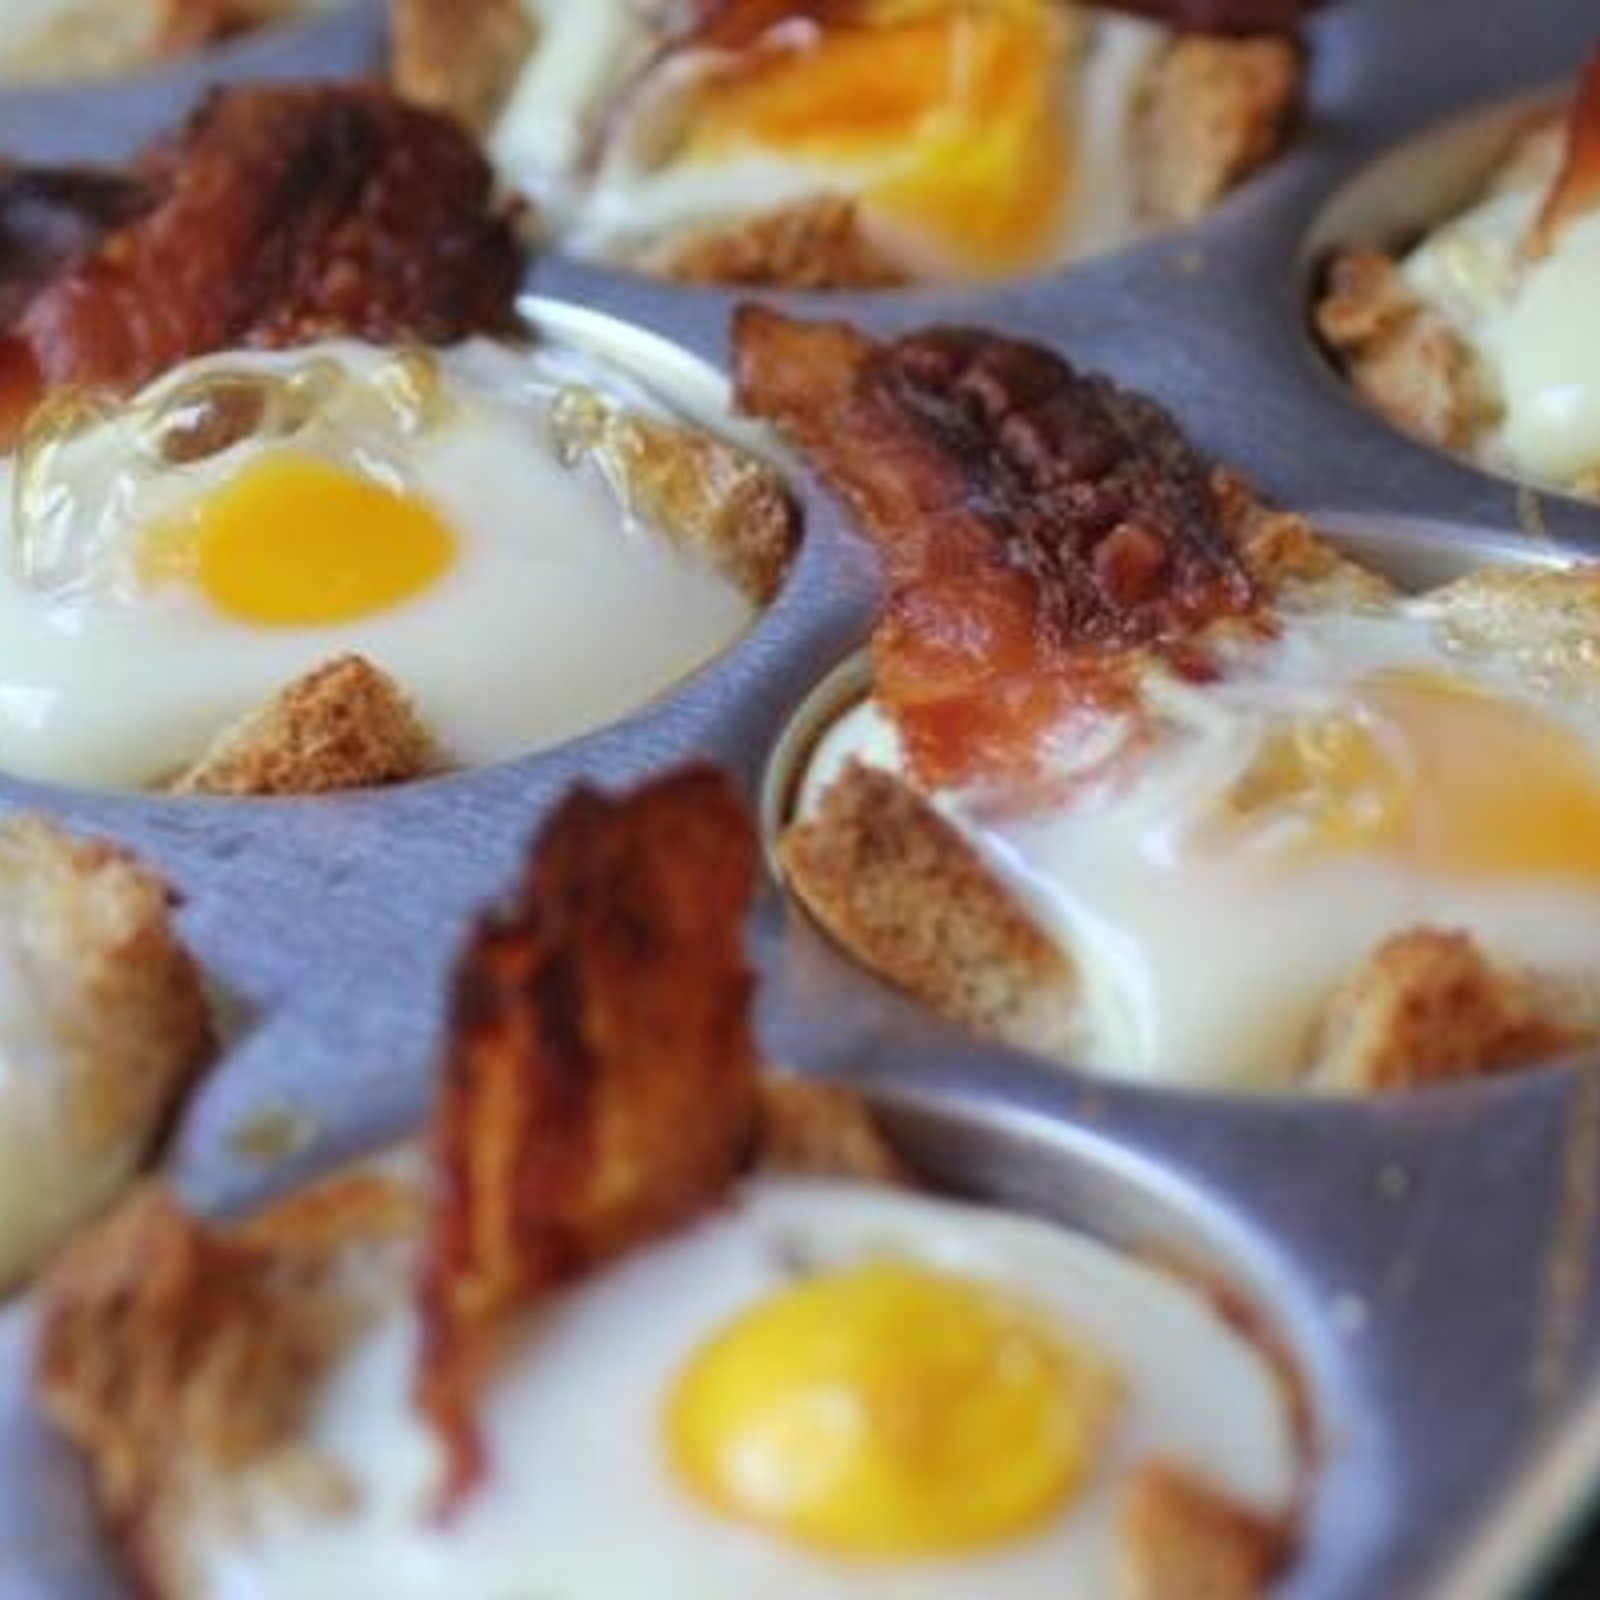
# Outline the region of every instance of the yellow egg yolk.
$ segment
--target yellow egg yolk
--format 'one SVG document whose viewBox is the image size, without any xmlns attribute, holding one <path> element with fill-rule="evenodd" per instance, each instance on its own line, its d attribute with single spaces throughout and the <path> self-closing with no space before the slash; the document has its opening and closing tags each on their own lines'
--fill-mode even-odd
<svg viewBox="0 0 1600 1600">
<path fill-rule="evenodd" d="M 1065 1335 L 1025 1301 L 986 1285 L 912 1265 L 878 1262 L 804 1281 L 752 1307 L 699 1351 L 674 1385 L 666 1419 L 671 1455 L 679 1475 L 703 1500 L 723 1513 L 822 1552 L 875 1558 L 913 1558 L 967 1550 L 1027 1535 L 1069 1501 L 1093 1467 L 1122 1398 L 1119 1381 L 1105 1359 Z"/>
<path fill-rule="evenodd" d="M 1424 869 L 1466 876 L 1548 876 L 1600 880 L 1600 761 L 1585 740 L 1536 709 L 1441 673 L 1398 670 L 1376 674 L 1355 688 L 1356 712 L 1303 719 L 1271 735 L 1231 797 L 1234 812 L 1251 818 L 1291 815 L 1305 825 L 1299 836 L 1314 848 L 1356 848 L 1397 853 Z"/>
<path fill-rule="evenodd" d="M 952 271 L 981 278 L 1047 263 L 1061 230 L 1072 185 L 1071 134 L 1066 85 L 1076 44 L 1072 14 L 1054 0 L 858 0 L 845 21 L 819 23 L 803 45 L 756 54 L 709 90 L 684 153 L 689 160 L 713 160 L 757 149 L 816 165 L 858 196 L 868 211 L 930 242 Z"/>
<path fill-rule="evenodd" d="M 140 550 L 141 574 L 148 583 L 178 579 L 194 585 L 217 610 L 234 619 L 266 627 L 298 627 L 349 622 L 392 608 L 424 591 L 452 565 L 456 539 L 439 515 L 422 500 L 317 457 L 277 452 L 259 458 L 202 499 L 145 531 Z"/>
</svg>

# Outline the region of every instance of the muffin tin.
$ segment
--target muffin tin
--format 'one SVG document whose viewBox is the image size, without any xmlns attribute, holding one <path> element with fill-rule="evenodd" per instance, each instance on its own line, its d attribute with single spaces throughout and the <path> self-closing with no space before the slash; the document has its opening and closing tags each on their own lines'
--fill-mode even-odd
<svg viewBox="0 0 1600 1600">
<path fill-rule="evenodd" d="M 1094 1080 L 970 1040 L 910 1005 L 846 961 L 770 887 L 755 922 L 765 1037 L 773 1058 L 861 1083 L 914 1157 L 949 1185 L 1025 1205 L 1193 1263 L 1246 1297 L 1303 1374 L 1321 1463 L 1300 1561 L 1279 1592 L 1287 1600 L 1488 1600 L 1531 1584 L 1600 1479 L 1600 1074 L 1581 1061 L 1430 1093 L 1364 1101 L 1199 1096 Z M 427 1102 L 449 965 L 463 927 L 512 877 L 529 831 L 573 781 L 619 786 L 691 754 L 720 760 L 757 795 L 796 707 L 865 637 L 876 592 L 873 559 L 798 472 L 808 535 L 781 596 L 748 638 L 673 694 L 625 722 L 543 755 L 395 789 L 313 801 L 228 802 L 71 793 L 0 779 L 0 808 L 33 808 L 128 841 L 186 891 L 185 931 L 217 983 L 232 1042 L 180 1130 L 173 1158 L 182 1187 L 205 1207 L 235 1208 L 413 1124 Z M 1044 277 L 984 290 L 766 297 L 885 333 L 934 321 L 969 321 L 1041 339 L 1168 402 L 1199 444 L 1402 580 L 1429 583 L 1489 561 L 1545 561 L 1600 548 L 1600 508 L 1531 493 L 1400 436 L 1348 394 L 1305 330 L 1317 255 L 1349 229 L 1406 227 L 1454 200 L 1476 155 L 1410 159 L 1361 180 L 1378 158 L 1462 114 L 1548 92 L 1574 72 L 1599 19 L 1568 0 L 1480 0 L 1444 18 L 1436 0 L 1348 0 L 1313 25 L 1312 116 L 1294 152 L 1198 226 Z M 353 71 L 378 61 L 374 10 L 358 6 L 129 84 L 0 96 L 0 147 L 34 157 L 108 157 L 169 124 L 209 77 Z M 83 1600 L 120 1593 L 91 1537 L 77 1470 L 40 1432 L 26 1398 L 27 1306 L 0 1315 L 0 1600 Z M 673 288 L 549 256 L 532 271 L 529 314 L 716 397 L 734 293 Z"/>
</svg>

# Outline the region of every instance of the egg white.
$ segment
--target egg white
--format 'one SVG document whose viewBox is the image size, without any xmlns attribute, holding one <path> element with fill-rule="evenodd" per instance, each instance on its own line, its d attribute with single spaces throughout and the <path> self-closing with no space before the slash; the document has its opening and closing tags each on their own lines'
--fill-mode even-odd
<svg viewBox="0 0 1600 1600">
<path fill-rule="evenodd" d="M 1450 877 L 1378 852 L 1310 847 L 1286 860 L 1274 851 L 1199 844 L 1223 797 L 1248 768 L 1266 733 L 1286 716 L 1350 712 L 1355 680 L 1390 668 L 1435 671 L 1530 705 L 1580 736 L 1600 764 L 1600 727 L 1592 713 L 1539 694 L 1488 659 L 1465 659 L 1440 641 L 1423 598 L 1378 614 L 1320 613 L 1292 615 L 1272 646 L 1253 647 L 1212 684 L 1194 687 L 1163 676 L 1147 681 L 1146 701 L 1160 716 L 1161 743 L 1131 779 L 1080 789 L 1069 804 L 1019 815 L 998 814 L 982 794 L 941 790 L 929 796 L 1066 954 L 1080 979 L 1063 1033 L 1073 1064 L 1129 1078 L 1201 1087 L 1280 1088 L 1293 1084 L 1330 999 L 1389 935 L 1423 925 L 1468 931 L 1490 953 L 1508 962 L 1576 980 L 1591 972 L 1600 940 L 1600 892 L 1594 885 L 1535 879 Z M 810 814 L 849 759 L 904 775 L 904 752 L 889 717 L 869 701 L 846 713 L 818 744 L 801 790 L 800 815 Z"/>
<path fill-rule="evenodd" d="M 1594 284 L 1600 281 L 1600 212 L 1575 218 L 1557 234 L 1553 248 L 1542 258 L 1530 260 L 1523 249 L 1554 175 L 1548 164 L 1533 163 L 1520 183 L 1488 197 L 1430 234 L 1405 260 L 1402 271 L 1409 288 L 1452 327 L 1472 351 L 1495 418 L 1480 446 L 1487 463 L 1517 474 L 1560 485 L 1572 485 L 1600 470 L 1600 321 L 1592 312 Z"/>
<path fill-rule="evenodd" d="M 310 1442 L 342 1467 L 357 1491 L 348 1514 L 311 1515 L 264 1482 L 252 1496 L 247 1530 L 199 1497 L 191 1529 L 197 1588 L 212 1600 L 285 1600 L 367 1592 L 393 1600 L 455 1594 L 478 1600 L 752 1600 L 973 1600 L 1021 1600 L 1106 1593 L 1113 1558 L 1110 1504 L 1127 1471 L 1157 1454 L 1201 1471 L 1222 1490 L 1270 1515 L 1289 1511 L 1300 1465 L 1287 1395 L 1275 1366 L 1195 1289 L 1091 1240 L 1028 1218 L 838 1181 L 760 1179 L 747 1186 L 723 1213 L 623 1261 L 561 1298 L 524 1328 L 481 1410 L 490 1462 L 488 1479 L 447 1526 L 428 1517 L 441 1459 L 407 1399 L 418 1333 L 410 1315 L 387 1316 L 342 1362 L 311 1410 Z M 969 1276 L 1023 1295 L 1049 1318 L 1110 1356 L 1128 1382 L 1127 1411 L 1084 1494 L 1038 1536 L 955 1560 L 860 1562 L 827 1558 L 715 1516 L 673 1481 L 660 1431 L 667 1394 L 689 1358 L 732 1317 L 804 1272 L 835 1269 L 886 1255 Z"/>
<path fill-rule="evenodd" d="M 632 520 L 598 471 L 561 464 L 550 428 L 551 397 L 574 380 L 605 386 L 607 374 L 557 350 L 524 350 L 476 340 L 437 355 L 452 412 L 433 429 L 404 442 L 407 487 L 438 511 L 457 538 L 454 560 L 443 576 L 403 603 L 331 626 L 270 627 L 235 620 L 212 607 L 198 589 L 178 582 L 139 589 L 119 577 L 141 529 L 115 516 L 84 580 L 45 590 L 23 580 L 15 557 L 0 570 L 0 768 L 17 775 L 81 784 L 142 786 L 162 782 L 198 757 L 217 734 L 301 674 L 336 655 L 357 652 L 394 675 L 450 758 L 463 764 L 493 761 L 543 747 L 613 720 L 667 690 L 734 640 L 753 618 L 752 603 L 722 576 Z M 196 362 L 161 381 L 170 386 L 207 371 L 281 372 L 325 356 L 364 380 L 390 356 L 370 346 L 340 342 L 279 355 L 233 352 Z M 202 497 L 262 448 L 248 441 L 215 458 L 160 473 L 138 502 L 142 519 Z M 112 416 L 72 444 L 87 473 L 130 454 L 126 421 Z M 0 508 L 11 504 L 15 462 L 0 462 Z"/>
</svg>

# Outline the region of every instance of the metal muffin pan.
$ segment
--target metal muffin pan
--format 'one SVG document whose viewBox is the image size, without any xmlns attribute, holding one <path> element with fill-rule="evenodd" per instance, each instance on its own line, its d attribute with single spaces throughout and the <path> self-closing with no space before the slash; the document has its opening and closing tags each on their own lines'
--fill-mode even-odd
<svg viewBox="0 0 1600 1600">
<path fill-rule="evenodd" d="M 1304 1374 L 1322 1456 L 1301 1562 L 1279 1591 L 1286 1600 L 1493 1600 L 1532 1581 L 1600 1477 L 1600 1075 L 1580 1061 L 1428 1094 L 1343 1103 L 1295 1097 L 1210 1097 L 1122 1085 L 1037 1063 L 947 1028 L 844 960 L 773 887 L 760 905 L 753 940 L 765 977 L 762 1029 L 774 1059 L 860 1083 L 935 1177 L 1202 1262 L 1252 1301 Z M 720 760 L 755 794 L 792 710 L 865 637 L 877 588 L 872 558 L 797 468 L 808 536 L 782 594 L 749 636 L 676 692 L 623 723 L 538 756 L 397 789 L 313 801 L 231 802 L 77 793 L 0 779 L 0 809 L 37 809 L 125 840 L 166 870 L 188 895 L 184 929 L 222 991 L 234 1038 L 181 1128 L 173 1156 L 178 1179 L 198 1205 L 234 1208 L 412 1126 L 426 1103 L 453 949 L 471 916 L 511 880 L 527 835 L 573 781 L 621 786 L 691 754 Z M 1349 0 L 1313 24 L 1313 116 L 1294 152 L 1199 225 L 1050 275 L 987 289 L 766 298 L 807 312 L 846 317 L 882 334 L 933 321 L 967 321 L 1041 339 L 1166 401 L 1201 444 L 1289 506 L 1328 509 L 1322 523 L 1405 580 L 1427 583 L 1482 563 L 1600 551 L 1600 509 L 1528 493 L 1398 435 L 1350 395 L 1305 332 L 1312 251 L 1331 236 L 1324 208 L 1379 155 L 1454 117 L 1552 86 L 1573 73 L 1600 19 L 1569 0 L 1480 0 L 1443 18 L 1437 0 Z M 25 1306 L 0 1319 L 0 1600 L 115 1595 L 89 1538 L 78 1473 L 27 1414 Z M 209 58 L 154 80 L 56 94 L 47 116 L 21 96 L 0 96 L 0 142 L 26 154 L 112 155 L 169 122 L 224 63 Z M 536 293 L 612 318 L 606 337 L 659 361 L 658 335 L 714 366 L 725 365 L 730 292 L 680 289 L 549 256 L 530 275 Z M 297 45 L 274 38 L 271 72 L 323 76 L 345 66 L 314 26 Z M 359 5 L 339 25 L 373 26 Z"/>
</svg>

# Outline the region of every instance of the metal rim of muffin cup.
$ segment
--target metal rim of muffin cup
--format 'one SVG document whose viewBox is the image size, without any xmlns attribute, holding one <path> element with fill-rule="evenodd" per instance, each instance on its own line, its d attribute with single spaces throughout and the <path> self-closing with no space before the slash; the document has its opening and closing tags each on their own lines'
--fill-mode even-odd
<svg viewBox="0 0 1600 1600">
<path fill-rule="evenodd" d="M 1242 1292 L 1294 1353 L 1327 1451 L 1313 1493 L 1303 1565 L 1281 1591 L 1297 1600 L 1364 1593 L 1486 1597 L 1532 1568 L 1600 1465 L 1600 1397 L 1583 1397 L 1575 1370 L 1552 1392 L 1572 1409 L 1559 1449 L 1532 1453 L 1551 1399 L 1534 1393 L 1549 1330 L 1566 1314 L 1569 1365 L 1600 1347 L 1595 1306 L 1552 1300 L 1551 1242 L 1592 1246 L 1579 1196 L 1560 1191 L 1600 1146 L 1593 1076 L 1570 1069 L 1375 1102 L 1197 1096 L 1092 1081 L 973 1041 L 920 1012 L 826 950 L 770 892 L 755 921 L 754 946 L 778 993 L 765 1030 L 773 1056 L 856 1081 L 889 1116 L 892 1132 L 941 1179 L 1136 1243 L 1170 1245 Z M 575 778 L 618 786 L 690 753 L 717 757 L 756 791 L 792 709 L 865 635 L 876 586 L 871 562 L 809 480 L 798 480 L 806 533 L 782 593 L 739 643 L 660 703 L 561 748 L 398 790 L 306 801 L 206 801 L 73 793 L 0 779 L 0 807 L 36 807 L 130 841 L 192 892 L 189 933 L 244 1014 L 232 1050 L 193 1109 L 175 1154 L 179 1182 L 206 1204 L 237 1206 L 411 1125 L 426 1095 L 427 1067 L 440 1026 L 440 979 L 459 928 L 510 879 L 528 830 Z M 1383 20 L 1375 3 L 1327 15 L 1314 28 L 1314 120 L 1307 142 L 1197 225 L 1057 272 L 992 289 L 763 297 L 886 331 L 953 316 L 1040 338 L 1167 400 L 1210 452 L 1238 461 L 1285 504 L 1344 506 L 1317 525 L 1350 534 L 1396 528 L 1387 506 L 1437 505 L 1440 520 L 1396 539 L 1430 563 L 1446 526 L 1533 560 L 1600 546 L 1600 513 L 1552 503 L 1549 546 L 1483 530 L 1517 526 L 1507 486 L 1402 437 L 1363 411 L 1311 344 L 1304 323 L 1306 246 L 1337 182 L 1446 108 L 1504 88 L 1507 66 L 1481 51 L 1460 85 L 1424 70 L 1407 96 L 1394 60 L 1428 31 L 1423 0 Z M 538 292 L 715 368 L 724 367 L 729 291 L 683 289 L 551 255 L 533 266 Z M 167 123 L 216 63 L 199 61 L 91 93 L 99 105 L 138 99 L 142 134 Z M 308 1111 L 315 1125 L 306 1147 L 268 1172 L 238 1151 L 234 1138 L 253 1116 L 286 1108 Z M 1511 75 L 1543 83 L 1572 24 L 1528 28 L 1517 0 L 1490 0 L 1511 48 Z M 326 35 L 289 44 L 288 35 L 226 47 L 242 53 L 273 45 L 272 73 L 329 72 Z M 1492 1208 L 1500 1227 L 1492 1252 L 1437 1222 Z M 1255 398 L 1247 416 L 1213 404 L 1212 371 Z M 1377 126 L 1329 149 L 1325 131 L 1367 115 Z M 1305 437 L 1339 440 L 1340 452 L 1304 459 Z M 382 981 L 363 984 L 350 955 L 363 948 Z M 794 952 L 816 960 L 813 989 L 790 970 Z M 32 93 L 81 106 L 84 89 Z M 1518 1381 L 1481 1389 L 1509 1361 Z M 843 1028 L 816 1025 L 836 1008 Z"/>
</svg>

